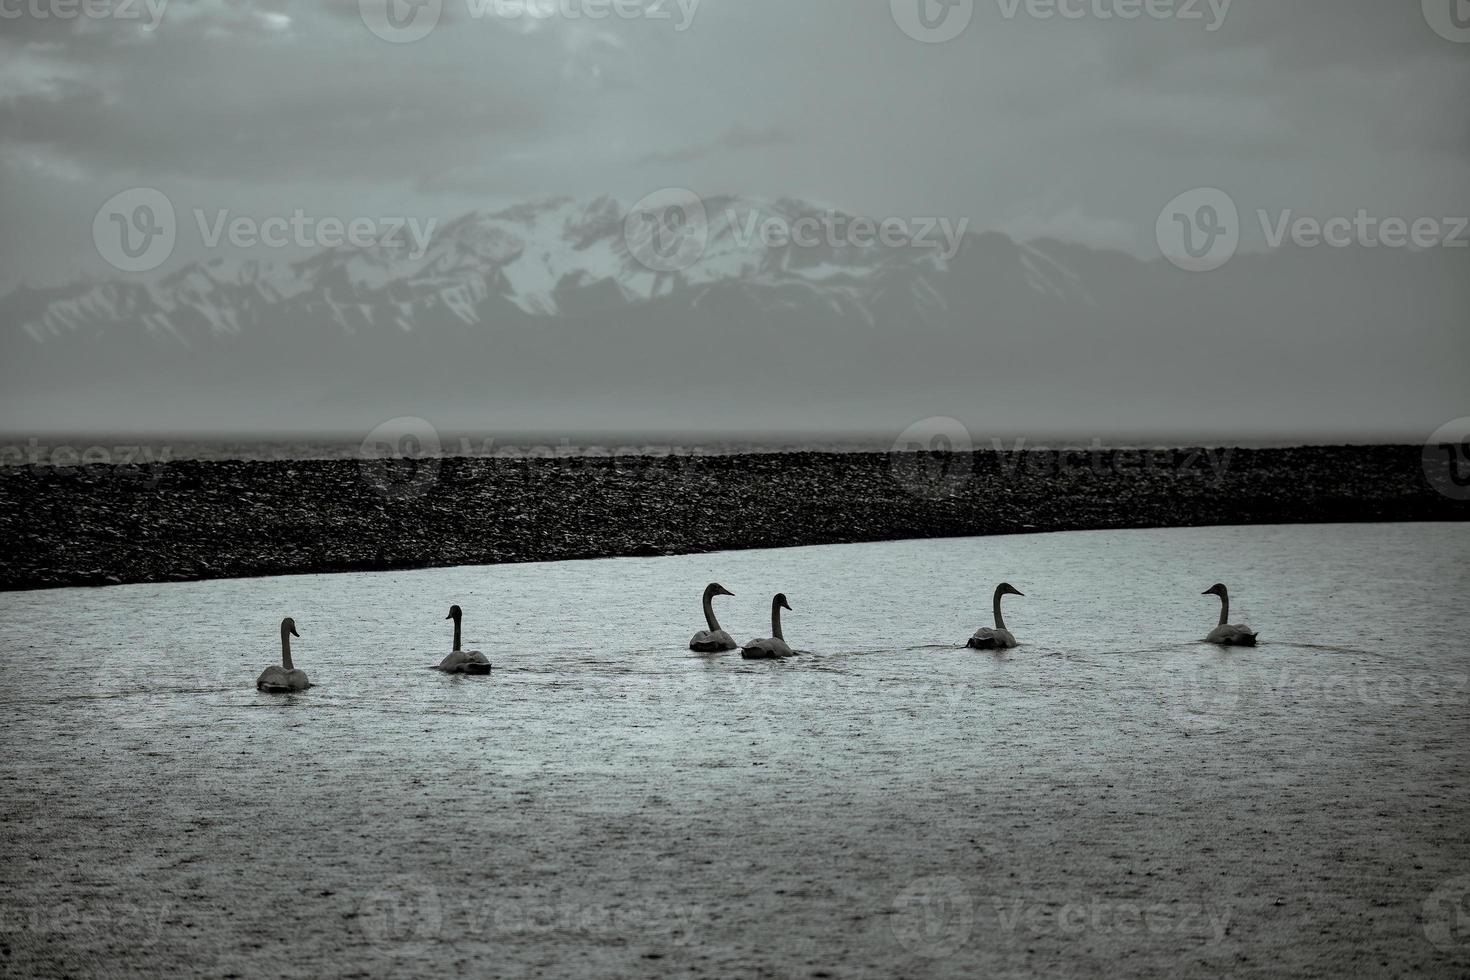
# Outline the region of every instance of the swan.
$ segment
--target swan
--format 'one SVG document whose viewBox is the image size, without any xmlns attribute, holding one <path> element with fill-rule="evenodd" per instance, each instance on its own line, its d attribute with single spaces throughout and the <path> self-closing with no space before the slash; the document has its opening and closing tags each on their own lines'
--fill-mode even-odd
<svg viewBox="0 0 1470 980">
<path fill-rule="evenodd" d="M 1201 595 L 1217 595 L 1221 600 L 1222 606 L 1219 624 L 1206 638 L 1207 642 L 1229 646 L 1256 646 L 1258 633 L 1248 626 L 1229 624 L 1229 596 L 1227 586 L 1217 583 Z"/>
<path fill-rule="evenodd" d="M 967 643 L 967 647 L 975 649 L 986 650 L 1015 648 L 1019 645 L 1013 634 L 1006 628 L 1002 617 L 1001 598 L 1006 595 L 1025 596 L 1008 583 L 1003 583 L 996 588 L 993 599 L 993 608 L 995 628 L 979 628 Z"/>
<path fill-rule="evenodd" d="M 454 639 L 453 652 L 444 659 L 437 669 L 447 673 L 458 673 L 476 675 L 488 675 L 492 669 L 491 663 L 484 654 L 477 651 L 462 652 L 461 632 L 462 612 L 460 605 L 453 605 L 445 618 L 454 620 Z"/>
<path fill-rule="evenodd" d="M 792 610 L 784 593 L 773 597 L 771 614 L 773 638 L 753 640 L 742 649 L 742 658 L 749 660 L 764 660 L 783 659 L 798 656 L 785 642 L 782 632 L 780 618 L 781 609 Z"/>
<path fill-rule="evenodd" d="M 293 618 L 287 617 L 281 623 L 282 666 L 268 666 L 257 679 L 257 689 L 271 693 L 280 693 L 304 690 L 312 686 L 305 672 L 294 668 L 291 653 L 289 640 L 291 636 L 299 636 Z"/>
<path fill-rule="evenodd" d="M 729 634 L 720 627 L 712 608 L 712 599 L 716 596 L 735 596 L 718 583 L 712 583 L 705 590 L 703 596 L 703 611 L 709 630 L 697 632 L 690 642 L 690 649 L 697 652 L 710 653 L 728 651 L 737 649 L 738 645 Z"/>
</svg>

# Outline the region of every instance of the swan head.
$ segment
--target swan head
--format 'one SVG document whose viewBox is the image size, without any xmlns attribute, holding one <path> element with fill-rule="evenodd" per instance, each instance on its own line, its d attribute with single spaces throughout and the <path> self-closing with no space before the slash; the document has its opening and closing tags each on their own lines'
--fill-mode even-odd
<svg viewBox="0 0 1470 980">
<path fill-rule="evenodd" d="M 288 634 L 299 638 L 300 634 L 298 632 L 293 618 L 287 617 L 282 622 L 281 627 L 283 634 Z"/>
<path fill-rule="evenodd" d="M 460 620 L 462 617 L 462 611 L 460 605 L 452 605 L 448 615 L 447 614 L 446 619 Z"/>
<path fill-rule="evenodd" d="M 789 611 L 792 609 L 785 594 L 777 594 L 774 598 L 774 604 Z"/>
<path fill-rule="evenodd" d="M 1201 594 L 1204 595 L 1214 595 L 1223 598 L 1227 595 L 1227 589 L 1225 585 L 1221 584 L 1216 584 Z"/>
<path fill-rule="evenodd" d="M 1026 595 L 1008 583 L 1003 583 L 997 587 L 996 596 L 1013 595 L 1023 597 Z"/>
<path fill-rule="evenodd" d="M 734 597 L 734 594 L 718 583 L 711 583 L 706 590 L 706 595 L 710 597 L 719 596 L 723 596 Z"/>
</svg>

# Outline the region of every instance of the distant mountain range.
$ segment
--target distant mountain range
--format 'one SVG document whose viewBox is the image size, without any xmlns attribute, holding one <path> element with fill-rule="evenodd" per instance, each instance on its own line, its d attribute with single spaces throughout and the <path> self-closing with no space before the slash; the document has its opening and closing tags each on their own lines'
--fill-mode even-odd
<svg viewBox="0 0 1470 980">
<path fill-rule="evenodd" d="M 19 288 L 0 299 L 6 428 L 195 431 L 365 431 L 393 415 L 417 415 L 475 431 L 633 430 L 898 431 L 928 415 L 951 415 L 999 430 L 1164 431 L 1177 420 L 1183 429 L 1279 433 L 1283 412 L 1323 432 L 1448 412 L 1469 361 L 1470 264 L 1464 251 L 1298 250 L 1238 256 L 1216 273 L 1189 273 L 1117 252 L 1048 240 L 1016 242 L 999 233 L 967 233 L 953 257 L 936 248 L 772 245 L 749 233 L 759 219 L 831 218 L 827 209 L 796 200 L 709 199 L 709 244 L 687 269 L 652 271 L 628 248 L 623 205 L 604 197 L 589 203 L 557 198 L 490 213 L 474 212 L 437 228 L 425 254 L 412 259 L 404 248 L 330 248 L 289 264 L 211 258 L 154 279 L 131 277 L 47 289 Z M 1407 404 L 1376 406 L 1365 395 L 1377 375 L 1387 387 L 1417 391 Z M 1399 331 L 1410 320 L 1416 350 L 1406 350 Z M 1176 407 L 1196 403 L 1198 419 Z"/>
</svg>

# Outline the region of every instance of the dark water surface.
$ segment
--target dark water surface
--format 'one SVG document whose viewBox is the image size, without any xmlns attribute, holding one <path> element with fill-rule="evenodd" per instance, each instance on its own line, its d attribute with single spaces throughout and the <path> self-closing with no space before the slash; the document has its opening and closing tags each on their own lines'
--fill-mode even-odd
<svg viewBox="0 0 1470 980">
<path fill-rule="evenodd" d="M 1470 967 L 1470 652 L 1463 641 L 1470 526 L 1422 524 L 1127 531 L 857 545 L 731 554 L 0 594 L 0 706 L 4 719 L 0 943 L 7 972 L 342 975 L 921 976 L 1142 974 L 1461 975 Z M 808 655 L 780 665 L 689 654 L 703 584 L 716 579 L 738 594 L 717 604 L 724 627 L 741 640 L 768 635 L 770 594 L 788 593 L 787 640 Z M 255 693 L 253 678 L 278 656 L 277 624 L 296 617 L 295 661 L 318 686 L 288 698 Z M 465 607 L 467 640 L 497 664 L 492 678 L 449 678 L 426 669 L 449 650 L 449 604 Z M 1235 591 L 1233 617 L 1262 631 L 1258 649 L 1223 651 L 1199 643 L 1219 612 L 1202 590 L 1220 580 Z M 1001 655 L 956 649 L 989 616 L 990 592 L 1003 579 L 1028 595 L 1006 600 L 1007 623 L 1024 645 Z"/>
</svg>

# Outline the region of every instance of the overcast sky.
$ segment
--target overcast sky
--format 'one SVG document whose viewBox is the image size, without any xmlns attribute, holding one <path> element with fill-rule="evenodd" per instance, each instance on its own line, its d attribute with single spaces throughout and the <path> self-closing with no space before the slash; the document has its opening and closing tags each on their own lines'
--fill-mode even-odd
<svg viewBox="0 0 1470 980">
<path fill-rule="evenodd" d="M 616 194 L 628 202 L 665 185 L 775 197 L 794 194 L 876 216 L 948 215 L 1025 237 L 1043 233 L 1155 255 L 1154 220 L 1171 196 L 1199 185 L 1225 188 L 1248 214 L 1258 207 L 1328 215 L 1441 216 L 1470 214 L 1470 46 L 1437 34 L 1418 0 L 1201 0 L 1173 16 L 1114 17 L 1130 0 L 1064 0 L 1076 18 L 1009 0 L 975 0 L 947 12 L 970 22 L 953 41 L 920 44 L 900 29 L 904 1 L 830 0 L 665 0 L 661 17 L 569 18 L 599 0 L 552 0 L 552 17 L 530 17 L 518 0 L 448 0 L 437 28 L 413 43 L 389 43 L 370 30 L 358 1 L 169 0 L 155 27 L 146 0 L 135 0 L 110 18 L 66 16 L 80 0 L 0 0 L 0 285 L 59 283 L 83 269 L 107 274 L 90 243 L 96 208 L 121 188 L 155 185 L 183 207 L 227 208 L 250 214 L 411 215 L 442 218 L 531 196 Z M 183 241 L 173 265 L 192 257 Z"/>
</svg>

